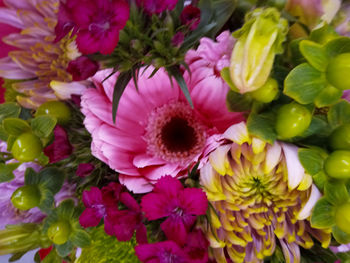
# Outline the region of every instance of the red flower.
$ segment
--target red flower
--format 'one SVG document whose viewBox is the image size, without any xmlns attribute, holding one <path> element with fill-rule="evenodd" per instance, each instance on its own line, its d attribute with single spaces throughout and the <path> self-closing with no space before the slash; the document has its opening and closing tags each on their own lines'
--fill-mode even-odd
<svg viewBox="0 0 350 263">
<path fill-rule="evenodd" d="M 50 163 L 54 163 L 62 160 L 70 156 L 73 150 L 73 148 L 70 143 L 66 132 L 61 126 L 57 125 L 54 130 L 54 140 L 51 144 L 44 148 L 44 151 L 45 155 L 49 157 L 49 161 Z"/>
<path fill-rule="evenodd" d="M 69 62 L 67 69 L 67 70 L 72 76 L 74 81 L 78 81 L 85 80 L 90 77 L 92 76 L 98 71 L 99 67 L 98 63 L 89 59 L 89 58 L 85 56 L 81 56 L 74 60 Z"/>
<path fill-rule="evenodd" d="M 82 163 L 80 164 L 79 164 L 77 169 L 76 171 L 76 175 L 80 177 L 85 177 L 91 174 L 91 173 L 94 169 L 95 168 L 93 164 L 87 163 Z"/>
<path fill-rule="evenodd" d="M 200 13 L 201 15 L 200 9 L 192 5 L 187 5 L 183 10 L 180 16 L 180 19 L 183 24 L 189 26 L 190 30 L 195 30 L 197 27 L 200 21 Z"/>
</svg>

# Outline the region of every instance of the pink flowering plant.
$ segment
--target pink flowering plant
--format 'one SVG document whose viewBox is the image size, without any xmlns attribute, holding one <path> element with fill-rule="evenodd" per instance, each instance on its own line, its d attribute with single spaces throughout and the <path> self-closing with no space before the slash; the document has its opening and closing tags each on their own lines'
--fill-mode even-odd
<svg viewBox="0 0 350 263">
<path fill-rule="evenodd" d="M 0 2 L 0 33 L 1 37 L 0 74 L 0 255 L 12 254 L 11 262 L 18 260 L 28 251 L 35 250 L 34 262 L 86 263 L 90 262 L 205 263 L 349 262 L 350 256 L 350 72 L 349 4 L 338 0 L 290 0 L 284 1 L 226 0 L 4 0 Z"/>
</svg>

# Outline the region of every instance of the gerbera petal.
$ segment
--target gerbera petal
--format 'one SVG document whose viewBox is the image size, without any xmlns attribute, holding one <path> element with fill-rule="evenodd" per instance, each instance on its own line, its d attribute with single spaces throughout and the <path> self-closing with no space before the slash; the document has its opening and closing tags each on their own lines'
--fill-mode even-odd
<svg viewBox="0 0 350 263">
<path fill-rule="evenodd" d="M 119 175 L 119 180 L 121 184 L 125 185 L 129 190 L 130 188 L 132 193 L 138 194 L 150 192 L 153 188 L 153 187 L 148 180 L 147 180 L 142 177 L 129 176 L 122 174 Z"/>
</svg>

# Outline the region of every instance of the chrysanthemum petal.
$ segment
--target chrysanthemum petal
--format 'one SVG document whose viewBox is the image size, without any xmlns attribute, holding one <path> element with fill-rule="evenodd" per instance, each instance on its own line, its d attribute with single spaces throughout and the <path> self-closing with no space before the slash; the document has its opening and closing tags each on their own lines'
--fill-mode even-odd
<svg viewBox="0 0 350 263">
<path fill-rule="evenodd" d="M 70 99 L 72 94 L 79 95 L 80 95 L 86 90 L 89 85 L 89 83 L 84 81 L 78 82 L 68 82 L 70 83 L 65 82 L 57 81 L 54 80 L 50 82 L 50 87 L 54 90 L 57 97 L 63 100 L 65 100 Z"/>
<path fill-rule="evenodd" d="M 267 148 L 264 166 L 264 173 L 269 173 L 277 165 L 281 158 L 281 154 L 282 150 L 280 144 L 277 142 L 275 142 L 272 146 L 268 145 Z"/>
<path fill-rule="evenodd" d="M 311 215 L 312 210 L 316 203 L 321 197 L 321 194 L 317 187 L 313 184 L 311 190 L 311 192 L 309 198 L 307 202 L 302 208 L 299 213 L 297 217 L 299 220 L 303 220 L 307 218 Z"/>
<path fill-rule="evenodd" d="M 299 160 L 298 155 L 298 147 L 290 144 L 283 143 L 282 146 L 287 166 L 288 174 L 288 186 L 291 190 L 297 187 L 303 179 L 305 171 Z"/>
<path fill-rule="evenodd" d="M 213 152 L 209 155 L 209 161 L 212 166 L 219 174 L 224 175 L 227 173 L 232 173 L 232 171 L 230 167 L 228 157 L 227 159 L 227 154 L 229 151 L 231 147 L 228 145 L 223 145 L 225 146 L 220 146 Z"/>
<path fill-rule="evenodd" d="M 226 130 L 223 135 L 223 137 L 232 141 L 240 145 L 241 145 L 246 142 L 249 144 L 251 143 L 251 139 L 248 133 L 247 127 L 245 123 L 243 122 L 238 123 L 240 124 L 234 125 L 233 125 Z"/>
</svg>

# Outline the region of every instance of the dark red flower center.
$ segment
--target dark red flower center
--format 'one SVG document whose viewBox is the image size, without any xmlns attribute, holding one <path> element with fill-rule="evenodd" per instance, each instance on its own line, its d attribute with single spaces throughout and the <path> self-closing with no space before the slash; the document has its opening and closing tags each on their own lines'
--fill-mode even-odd
<svg viewBox="0 0 350 263">
<path fill-rule="evenodd" d="M 194 157 L 200 153 L 204 146 L 206 137 L 206 128 L 198 119 L 194 111 L 190 106 L 183 102 L 175 101 L 157 108 L 150 114 L 146 131 L 145 138 L 148 145 L 148 153 L 156 156 L 173 163 L 187 164 L 192 161 Z"/>
</svg>

